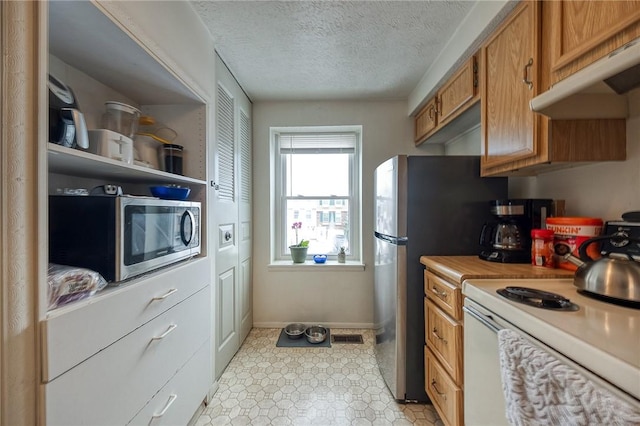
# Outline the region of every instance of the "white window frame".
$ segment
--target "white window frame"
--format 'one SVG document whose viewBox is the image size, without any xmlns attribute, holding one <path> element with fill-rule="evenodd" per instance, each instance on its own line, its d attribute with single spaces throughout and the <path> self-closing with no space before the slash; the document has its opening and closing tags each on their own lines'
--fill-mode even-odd
<svg viewBox="0 0 640 426">
<path fill-rule="evenodd" d="M 294 127 L 270 127 L 271 155 L 271 174 L 273 193 L 271 205 L 272 218 L 271 223 L 272 234 L 271 257 L 273 261 L 287 261 L 291 259 L 290 254 L 286 251 L 287 245 L 285 241 L 288 230 L 286 220 L 286 197 L 283 192 L 286 187 L 285 159 L 280 153 L 279 135 L 283 134 L 300 133 L 304 134 L 319 133 L 354 133 L 356 137 L 355 151 L 350 163 L 349 210 L 349 227 L 350 231 L 349 252 L 346 257 L 347 261 L 362 262 L 362 232 L 361 228 L 362 218 L 362 177 L 361 173 L 362 167 L 362 156 L 361 152 L 362 140 L 362 125 L 347 125 L 345 126 L 316 126 Z M 329 255 L 328 261 L 337 260 L 337 255 Z M 307 260 L 311 259 L 311 254 Z"/>
</svg>

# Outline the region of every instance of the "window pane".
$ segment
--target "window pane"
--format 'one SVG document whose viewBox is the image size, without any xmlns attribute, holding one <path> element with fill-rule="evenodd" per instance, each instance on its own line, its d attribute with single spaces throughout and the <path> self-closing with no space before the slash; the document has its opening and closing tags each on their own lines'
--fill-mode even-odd
<svg viewBox="0 0 640 426">
<path fill-rule="evenodd" d="M 316 199 L 314 200 L 288 200 L 286 208 L 287 224 L 286 252 L 289 253 L 288 246 L 298 243 L 303 239 L 309 241 L 308 255 L 319 254 L 335 255 L 344 246 L 348 254 L 349 242 L 348 220 L 349 214 L 349 204 L 347 199 L 341 199 L 342 203 L 329 204 L 330 199 Z M 300 212 L 299 216 L 312 219 L 305 221 L 301 221 L 294 218 L 294 211 Z"/>
<path fill-rule="evenodd" d="M 286 195 L 291 196 L 349 196 L 349 176 L 350 154 L 341 153 L 329 154 L 289 154 L 285 155 L 286 163 L 286 178 L 287 184 Z"/>
</svg>

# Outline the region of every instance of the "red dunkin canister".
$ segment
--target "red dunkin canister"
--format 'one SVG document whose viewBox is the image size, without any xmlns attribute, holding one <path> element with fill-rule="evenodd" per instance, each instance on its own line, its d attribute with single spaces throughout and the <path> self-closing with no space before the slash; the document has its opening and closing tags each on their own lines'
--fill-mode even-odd
<svg viewBox="0 0 640 426">
<path fill-rule="evenodd" d="M 603 222 L 601 218 L 578 217 L 557 217 L 553 218 L 548 218 L 546 222 L 548 229 L 554 231 L 554 253 L 560 257 L 572 252 L 574 256 L 579 257 L 578 249 L 583 242 L 590 238 L 600 235 L 603 226 Z M 593 243 L 587 249 L 587 253 L 592 259 L 596 259 L 600 257 L 599 250 L 601 246 L 597 243 Z M 575 271 L 578 267 L 567 261 L 556 258 L 557 266 L 564 269 Z"/>
</svg>

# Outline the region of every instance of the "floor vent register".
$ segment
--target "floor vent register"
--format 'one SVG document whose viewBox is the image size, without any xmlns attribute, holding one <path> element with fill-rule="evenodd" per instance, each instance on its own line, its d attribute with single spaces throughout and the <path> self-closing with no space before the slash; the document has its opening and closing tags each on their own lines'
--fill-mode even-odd
<svg viewBox="0 0 640 426">
<path fill-rule="evenodd" d="M 331 339 L 332 343 L 343 344 L 341 343 L 350 344 L 364 344 L 362 335 L 358 334 L 332 334 Z"/>
</svg>

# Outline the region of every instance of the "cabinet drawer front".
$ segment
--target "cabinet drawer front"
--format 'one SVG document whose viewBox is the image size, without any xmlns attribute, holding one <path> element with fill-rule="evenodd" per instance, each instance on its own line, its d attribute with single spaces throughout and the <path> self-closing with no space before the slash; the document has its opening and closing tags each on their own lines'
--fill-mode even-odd
<svg viewBox="0 0 640 426">
<path fill-rule="evenodd" d="M 462 317 L 462 312 L 461 308 L 462 302 L 461 287 L 456 286 L 427 270 L 425 270 L 424 275 L 425 293 L 429 299 L 433 301 L 438 306 L 449 315 L 454 318 L 460 320 Z"/>
<path fill-rule="evenodd" d="M 186 364 L 153 398 L 128 424 L 133 425 L 151 425 L 155 426 L 168 425 L 186 425 L 202 402 L 207 393 L 209 385 L 211 362 L 209 343 L 208 339 L 194 356 Z"/>
<path fill-rule="evenodd" d="M 206 287 L 187 299 L 49 383 L 45 385 L 46 425 L 103 425 L 126 424 L 170 379 L 208 339 L 210 334 L 210 288 Z"/>
<path fill-rule="evenodd" d="M 425 331 L 427 345 L 439 359 L 443 367 L 456 383 L 461 383 L 462 377 L 462 365 L 463 359 L 462 350 L 462 325 L 457 321 L 452 319 L 434 305 L 429 299 L 425 299 L 426 324 Z"/>
<path fill-rule="evenodd" d="M 43 334 L 43 381 L 48 382 L 167 310 L 205 286 L 209 275 L 209 259 L 199 259 L 184 263 L 176 267 L 150 274 L 132 284 L 124 285 L 120 288 L 107 290 L 108 294 L 100 295 L 93 300 L 52 311 L 42 324 Z"/>
<path fill-rule="evenodd" d="M 456 385 L 448 376 L 444 371 L 431 351 L 425 347 L 425 361 L 426 377 L 425 389 L 443 421 L 447 425 L 463 425 L 463 419 L 462 406 L 463 400 L 463 394 L 461 388 Z"/>
</svg>

